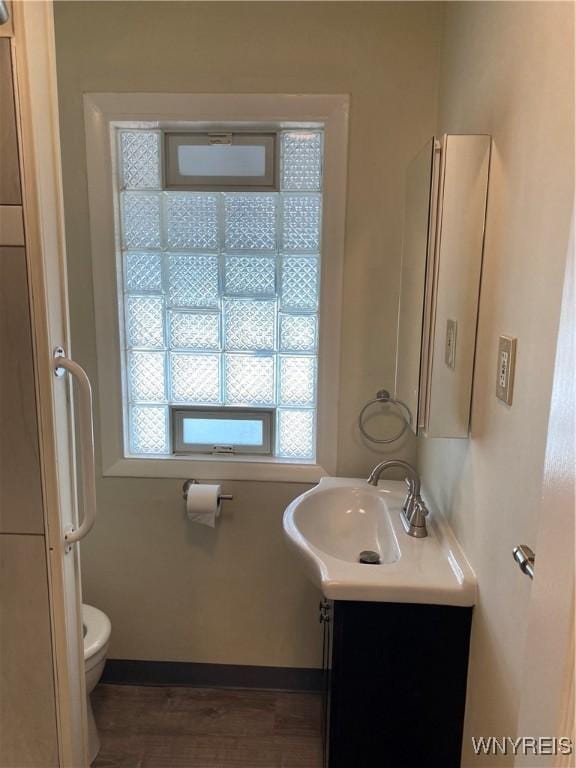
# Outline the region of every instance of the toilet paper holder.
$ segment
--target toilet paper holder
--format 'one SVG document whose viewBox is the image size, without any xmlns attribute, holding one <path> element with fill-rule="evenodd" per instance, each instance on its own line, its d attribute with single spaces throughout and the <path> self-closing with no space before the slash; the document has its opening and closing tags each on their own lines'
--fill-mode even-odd
<svg viewBox="0 0 576 768">
<path fill-rule="evenodd" d="M 182 490 L 183 491 L 182 496 L 185 501 L 188 495 L 188 491 L 191 485 L 200 484 L 198 480 L 194 479 L 189 479 L 184 482 Z M 218 498 L 219 501 L 228 501 L 234 498 L 232 494 L 221 494 Z"/>
</svg>

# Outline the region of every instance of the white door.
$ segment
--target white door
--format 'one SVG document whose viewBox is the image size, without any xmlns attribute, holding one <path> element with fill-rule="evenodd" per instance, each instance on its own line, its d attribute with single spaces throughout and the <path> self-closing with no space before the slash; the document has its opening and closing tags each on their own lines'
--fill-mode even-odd
<svg viewBox="0 0 576 768">
<path fill-rule="evenodd" d="M 86 767 L 86 714 L 79 557 L 77 543 L 67 547 L 64 540 L 66 530 L 77 525 L 73 419 L 70 376 L 55 377 L 53 366 L 53 349 L 60 346 L 68 351 L 69 341 L 65 251 L 53 18 L 52 3 L 41 0 L 11 3 L 13 15 L 13 49 L 15 62 L 23 179 L 23 197 L 29 276 L 32 298 L 32 317 L 38 401 L 43 492 L 47 531 L 50 550 L 49 585 L 54 661 L 60 767 L 76 768 Z"/>
<path fill-rule="evenodd" d="M 540 528 L 536 542 L 536 555 L 528 621 L 528 630 L 523 669 L 523 683 L 517 736 L 545 737 L 545 741 L 534 749 L 529 744 L 525 755 L 518 755 L 515 765 L 542 768 L 574 765 L 574 754 L 570 755 L 565 745 L 550 742 L 549 737 L 574 739 L 574 598 L 575 492 L 575 407 L 576 389 L 575 366 L 575 295 L 574 237 L 572 232 L 565 277 L 545 462 Z M 556 755 L 534 754 L 543 750 L 557 753 Z"/>
</svg>

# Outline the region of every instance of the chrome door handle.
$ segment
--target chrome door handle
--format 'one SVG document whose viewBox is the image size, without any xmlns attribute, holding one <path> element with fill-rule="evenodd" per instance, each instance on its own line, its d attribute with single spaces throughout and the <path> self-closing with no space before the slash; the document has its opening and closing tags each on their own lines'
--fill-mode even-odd
<svg viewBox="0 0 576 768">
<path fill-rule="evenodd" d="M 518 564 L 522 572 L 533 580 L 534 574 L 535 554 L 531 548 L 526 545 L 517 545 L 513 550 L 513 557 Z"/>
<path fill-rule="evenodd" d="M 78 400 L 78 405 L 80 456 L 83 483 L 82 488 L 82 494 L 84 517 L 81 523 L 77 528 L 70 526 L 64 530 L 64 541 L 68 552 L 70 545 L 84 538 L 90 531 L 95 523 L 96 513 L 96 502 L 92 402 L 92 393 L 90 381 L 84 369 L 75 362 L 65 356 L 63 348 L 58 347 L 54 350 L 53 367 L 55 376 L 62 378 L 67 370 L 72 375 L 77 386 Z"/>
</svg>

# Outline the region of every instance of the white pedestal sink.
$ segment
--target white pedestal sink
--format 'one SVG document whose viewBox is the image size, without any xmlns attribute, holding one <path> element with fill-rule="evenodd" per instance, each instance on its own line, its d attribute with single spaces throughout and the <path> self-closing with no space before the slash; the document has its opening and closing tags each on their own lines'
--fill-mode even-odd
<svg viewBox="0 0 576 768">
<path fill-rule="evenodd" d="M 300 560 L 312 582 L 317 585 L 328 599 L 341 600 L 471 606 L 476 603 L 476 579 L 450 528 L 440 515 L 430 514 L 428 521 L 428 536 L 419 540 L 407 535 L 400 520 L 400 513 L 406 494 L 405 483 L 397 481 L 381 481 L 377 487 L 369 485 L 366 480 L 350 478 L 323 478 L 316 487 L 296 498 L 285 511 L 283 521 L 285 538 Z M 359 563 L 360 551 L 377 552 L 380 564 Z"/>
</svg>

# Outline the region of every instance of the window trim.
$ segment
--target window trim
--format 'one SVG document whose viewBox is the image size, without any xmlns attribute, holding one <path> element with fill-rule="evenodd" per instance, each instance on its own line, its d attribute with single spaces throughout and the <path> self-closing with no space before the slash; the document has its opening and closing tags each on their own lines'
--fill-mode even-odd
<svg viewBox="0 0 576 768">
<path fill-rule="evenodd" d="M 201 479 L 313 482 L 336 471 L 342 286 L 344 247 L 349 99 L 347 95 L 90 93 L 84 96 L 93 280 L 95 305 L 100 309 L 95 318 L 98 368 L 97 388 L 103 476 L 158 477 L 193 477 Z M 129 123 L 130 127 L 175 129 L 188 120 L 196 129 L 221 124 L 230 130 L 243 129 L 258 123 L 258 130 L 277 130 L 295 125 L 313 128 L 322 125 L 324 132 L 324 179 L 323 236 L 318 368 L 317 459 L 310 462 L 259 456 L 205 456 L 198 458 L 171 455 L 151 458 L 124 458 L 124 423 L 122 401 L 118 394 L 125 391 L 120 356 L 120 345 L 124 343 L 123 328 L 119 326 L 116 300 L 117 290 L 117 205 L 115 184 L 116 156 L 112 135 L 118 123 Z"/>
</svg>

